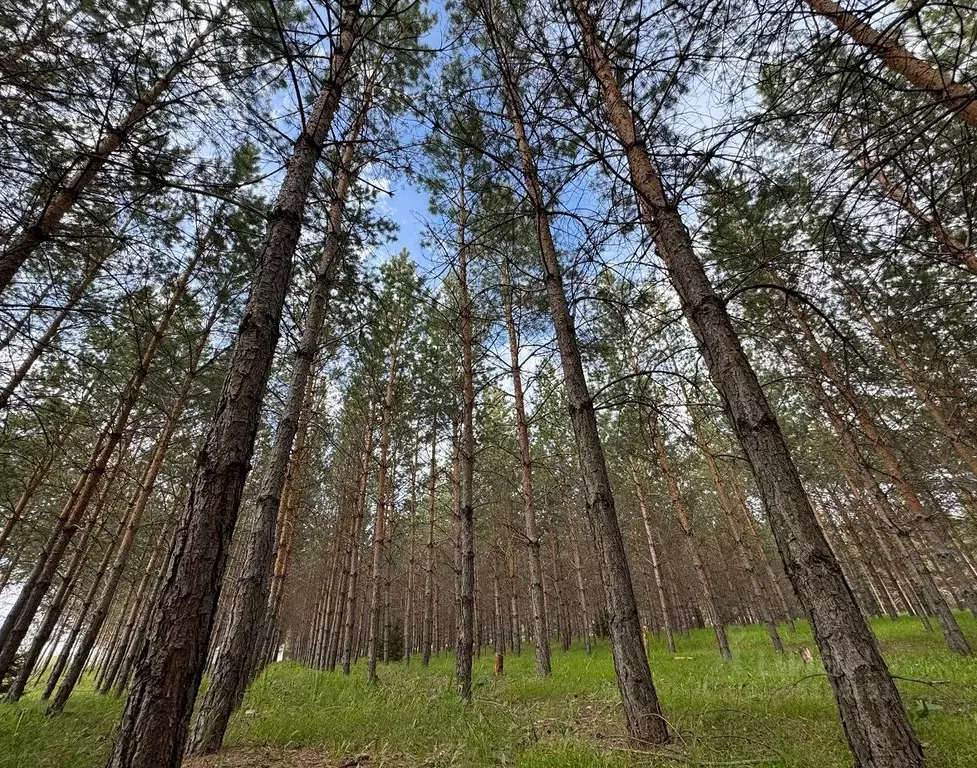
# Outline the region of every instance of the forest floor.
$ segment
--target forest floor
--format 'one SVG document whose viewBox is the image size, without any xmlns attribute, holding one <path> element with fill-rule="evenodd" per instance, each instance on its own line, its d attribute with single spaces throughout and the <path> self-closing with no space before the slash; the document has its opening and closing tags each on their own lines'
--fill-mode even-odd
<svg viewBox="0 0 977 768">
<path fill-rule="evenodd" d="M 217 756 L 188 763 L 192 768 L 427 768 L 519 765 L 528 768 L 622 768 L 626 766 L 777 766 L 785 768 L 828 768 L 851 765 L 828 685 L 819 663 L 805 665 L 798 651 L 804 645 L 814 648 L 807 627 L 799 625 L 795 634 L 782 629 L 789 652 L 777 658 L 762 628 L 730 628 L 733 662 L 721 662 L 708 630 L 678 637 L 678 652 L 671 656 L 657 640 L 650 651 L 656 686 L 675 735 L 672 745 L 651 753 L 633 752 L 626 746 L 609 648 L 602 642 L 589 657 L 580 648 L 554 653 L 552 678 L 535 679 L 532 647 L 505 659 L 505 675 L 494 679 L 490 652 L 477 661 L 473 704 L 464 706 L 452 691 L 453 658 L 442 654 L 425 670 L 416 661 L 381 666 L 381 682 L 374 688 L 366 683 L 362 665 L 351 675 L 311 671 L 291 662 L 270 666 L 252 686 L 229 731 L 226 749 Z M 957 658 L 944 649 L 939 633 L 925 633 L 917 621 L 903 618 L 872 622 L 927 754 L 929 768 L 971 768 L 977 765 L 977 660 Z M 81 688 L 60 717 L 48 720 L 35 694 L 17 705 L 0 704 L 0 768 L 101 768 L 109 750 L 112 728 L 122 702 Z M 972 645 L 977 643 L 977 620 L 959 616 Z"/>
</svg>

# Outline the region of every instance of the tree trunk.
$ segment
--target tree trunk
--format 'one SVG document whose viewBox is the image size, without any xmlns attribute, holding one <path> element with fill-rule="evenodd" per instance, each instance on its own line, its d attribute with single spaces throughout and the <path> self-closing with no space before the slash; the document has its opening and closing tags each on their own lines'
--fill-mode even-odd
<svg viewBox="0 0 977 768">
<path fill-rule="evenodd" d="M 725 627 L 720 619 L 707 573 L 697 547 L 697 540 L 691 527 L 687 507 L 683 498 L 668 455 L 665 438 L 656 409 L 648 408 L 646 414 L 658 465 L 664 478 L 675 516 L 681 528 L 699 586 L 703 611 L 706 622 L 714 631 L 720 653 L 723 659 L 729 661 L 732 657 Z"/>
<path fill-rule="evenodd" d="M 367 654 L 367 678 L 369 682 L 376 683 L 378 679 L 376 668 L 380 649 L 380 632 L 383 560 L 387 518 L 386 509 L 389 499 L 393 498 L 389 476 L 389 466 L 390 434 L 393 415 L 393 405 L 398 367 L 400 335 L 398 331 L 391 347 L 385 394 L 382 410 L 379 449 L 379 467 L 377 501 L 373 530 L 370 609 Z"/>
<path fill-rule="evenodd" d="M 597 554 L 598 568 L 605 594 L 616 677 L 623 704 L 627 733 L 632 744 L 641 747 L 666 743 L 669 739 L 667 724 L 660 707 L 644 647 L 638 609 L 593 403 L 585 377 L 574 322 L 563 285 L 562 272 L 534 155 L 527 136 L 518 85 L 508 65 L 505 48 L 494 32 L 491 13 L 483 2 L 481 8 L 504 82 L 505 104 L 520 158 L 526 191 L 533 209 L 544 276 L 544 286 L 557 339 L 585 494 L 586 509 Z"/>
<path fill-rule="evenodd" d="M 105 259 L 98 259 L 88 266 L 82 278 L 69 292 L 67 301 L 54 317 L 39 340 L 32 346 L 30 350 L 20 363 L 13 375 L 4 388 L 0 393 L 0 410 L 4 410 L 14 392 L 26 378 L 34 364 L 51 344 L 57 335 L 62 324 L 82 298 L 103 265 Z"/>
<path fill-rule="evenodd" d="M 580 606 L 582 627 L 585 643 L 585 650 L 587 655 L 592 654 L 592 641 L 590 623 L 590 617 L 584 581 L 582 563 L 578 540 L 572 525 L 569 526 L 571 541 L 573 549 L 573 559 Z"/>
<path fill-rule="evenodd" d="M 475 443 L 473 417 L 475 400 L 474 387 L 472 305 L 468 280 L 468 257 L 467 223 L 468 209 L 464 176 L 459 191 L 457 222 L 458 278 L 460 291 L 459 304 L 462 367 L 462 412 L 459 451 L 459 538 L 460 561 L 459 582 L 459 629 L 456 647 L 456 682 L 460 696 L 467 701 L 471 698 L 473 655 L 475 643 L 475 551 L 474 528 L 474 475 Z M 461 159 L 462 174 L 466 173 L 464 155 Z"/>
<path fill-rule="evenodd" d="M 100 680 L 96 685 L 97 692 L 105 695 L 114 685 L 124 660 L 128 646 L 135 632 L 139 615 L 145 604 L 145 599 L 151 592 L 154 582 L 159 576 L 159 561 L 167 538 L 165 529 L 160 534 L 153 547 L 149 562 L 146 566 L 135 592 L 135 597 L 123 619 L 116 648 L 113 655 L 108 658 L 100 674 Z"/>
<path fill-rule="evenodd" d="M 922 748 L 913 731 L 879 647 L 821 531 L 775 417 L 734 330 L 724 303 L 716 294 L 694 250 L 677 205 L 667 198 L 657 169 L 643 142 L 636 118 L 624 98 L 611 61 L 599 41 L 597 29 L 585 0 L 573 0 L 573 9 L 582 33 L 585 58 L 602 90 L 607 114 L 628 161 L 632 184 L 639 197 L 640 212 L 678 294 L 684 312 L 757 481 L 786 571 L 811 619 L 812 627 L 837 701 L 846 736 L 860 768 L 916 768 L 923 765 Z"/>
<path fill-rule="evenodd" d="M 435 560 L 436 489 L 437 471 L 437 432 L 436 423 L 432 425 L 431 436 L 431 446 L 430 465 L 428 483 L 428 529 L 426 542 L 423 622 L 421 648 L 422 666 L 428 667 L 434 645 L 434 592 Z"/>
<path fill-rule="evenodd" d="M 189 498 L 171 550 L 167 574 L 155 606 L 153 618 L 108 764 L 109 768 L 163 768 L 181 764 L 193 705 L 207 658 L 207 650 L 231 541 L 260 418 L 261 404 L 271 368 L 294 252 L 299 238 L 303 213 L 320 155 L 347 76 L 350 50 L 355 41 L 359 5 L 355 2 L 343 9 L 339 38 L 331 56 L 329 77 L 323 84 L 294 149 L 280 191 L 270 215 L 264 245 L 259 256 L 242 324 L 237 334 L 217 410 L 194 471 Z"/>
<path fill-rule="evenodd" d="M 521 365 L 519 358 L 519 340 L 514 318 L 513 297 L 508 261 L 504 257 L 502 267 L 503 306 L 510 353 L 510 372 L 513 382 L 514 397 L 521 466 L 521 489 L 529 570 L 529 593 L 533 624 L 533 632 L 535 637 L 536 669 L 537 676 L 544 677 L 551 674 L 549 635 L 543 598 L 542 568 L 540 553 L 540 538 L 537 527 L 532 474 L 533 470 L 533 460 L 523 391 Z"/>
<path fill-rule="evenodd" d="M 184 406 L 198 372 L 199 360 L 208 342 L 212 328 L 217 319 L 219 308 L 219 303 L 214 308 L 201 334 L 200 341 L 192 352 L 189 367 L 167 416 L 163 431 L 155 445 L 126 515 L 127 521 L 99 601 L 63 681 L 47 711 L 49 715 L 61 712 L 81 676 L 88 659 L 110 610 L 145 510 L 152 496 L 158 476 L 183 412 Z M 52 674 L 49 686 L 58 678 Z"/>
<path fill-rule="evenodd" d="M 784 650 L 764 584 L 756 572 L 753 560 L 746 546 L 724 483 L 720 477 L 719 470 L 714 456 L 707 442 L 694 410 L 690 407 L 689 411 L 697 442 L 706 459 L 708 473 L 717 492 L 720 507 L 734 540 L 742 569 L 746 574 L 760 615 L 776 652 L 782 656 Z"/>
<path fill-rule="evenodd" d="M 342 647 L 342 670 L 344 675 L 350 675 L 355 640 L 354 631 L 356 623 L 358 589 L 359 560 L 366 509 L 366 501 L 368 486 L 370 462 L 373 448 L 373 437 L 375 413 L 371 402 L 364 432 L 364 446 L 361 459 L 355 518 L 351 532 L 352 546 L 350 564 L 350 577 L 346 598 L 346 620 L 343 632 Z"/>
<path fill-rule="evenodd" d="M 948 533 L 946 519 L 941 513 L 932 511 L 925 506 L 909 479 L 900 460 L 890 442 L 885 436 L 859 395 L 841 374 L 834 362 L 821 345 L 797 304 L 792 298 L 788 298 L 788 307 L 809 346 L 816 356 L 818 366 L 835 388 L 848 404 L 862 431 L 869 440 L 882 463 L 888 476 L 902 497 L 916 527 L 932 549 L 944 575 L 962 596 L 968 609 L 977 617 L 977 595 L 954 551 L 947 543 Z"/>
<path fill-rule="evenodd" d="M 657 594 L 662 615 L 662 621 L 665 632 L 668 651 L 673 655 L 676 651 L 673 630 L 673 620 L 668 598 L 664 585 L 657 549 L 655 542 L 642 486 L 632 462 L 631 467 L 631 473 L 639 508 L 645 531 Z"/>
</svg>

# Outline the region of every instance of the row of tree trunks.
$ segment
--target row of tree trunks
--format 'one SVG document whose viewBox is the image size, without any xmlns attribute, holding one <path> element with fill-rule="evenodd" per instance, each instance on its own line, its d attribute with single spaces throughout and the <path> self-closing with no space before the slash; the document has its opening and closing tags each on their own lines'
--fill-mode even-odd
<svg viewBox="0 0 977 768">
<path fill-rule="evenodd" d="M 200 369 L 200 360 L 210 340 L 211 331 L 217 320 L 220 308 L 216 303 L 192 351 L 188 369 L 167 414 L 163 429 L 151 453 L 138 485 L 129 503 L 125 525 L 106 583 L 99 597 L 98 604 L 86 628 L 64 680 L 48 708 L 48 714 L 55 714 L 63 709 L 82 673 L 111 608 L 145 511 L 153 495 L 158 477 L 183 413 L 186 402 Z M 48 686 L 56 682 L 59 675 L 52 673 Z"/>
<path fill-rule="evenodd" d="M 33 621 L 72 538 L 100 486 L 107 467 L 125 433 L 134 409 L 162 342 L 215 231 L 213 223 L 207 235 L 199 240 L 192 259 L 176 281 L 164 310 L 139 358 L 136 370 L 131 374 L 124 387 L 115 410 L 95 442 L 85 466 L 69 496 L 32 571 L 0 629 L 0 679 L 5 675 Z"/>
</svg>

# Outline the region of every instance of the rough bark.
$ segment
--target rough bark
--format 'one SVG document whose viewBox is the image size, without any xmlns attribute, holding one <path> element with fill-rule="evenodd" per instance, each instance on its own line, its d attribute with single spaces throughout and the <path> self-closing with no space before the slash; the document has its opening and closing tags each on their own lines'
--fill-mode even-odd
<svg viewBox="0 0 977 768">
<path fill-rule="evenodd" d="M 272 209 L 241 325 L 235 340 L 217 410 L 194 469 L 189 498 L 173 543 L 165 576 L 108 765 L 113 768 L 159 768 L 179 766 L 183 755 L 190 718 L 203 670 L 230 544 L 253 451 L 263 397 L 272 364 L 294 252 L 300 235 L 303 214 L 318 161 L 347 77 L 349 56 L 356 37 L 359 3 L 344 6 L 340 32 L 331 56 L 330 69 L 295 145 L 280 191 Z"/>
<path fill-rule="evenodd" d="M 638 122 L 624 97 L 613 66 L 603 46 L 585 0 L 573 0 L 573 9 L 582 35 L 584 56 L 603 93 L 606 114 L 627 159 L 632 184 L 639 198 L 640 213 L 678 295 L 685 315 L 738 438 L 754 472 L 785 569 L 809 617 L 837 703 L 848 742 L 860 768 L 917 768 L 923 764 L 922 748 L 913 731 L 879 647 L 820 528 L 772 409 L 744 352 L 722 300 L 717 296 L 694 249 L 677 204 L 667 197 L 657 168 L 646 148 Z"/>
</svg>

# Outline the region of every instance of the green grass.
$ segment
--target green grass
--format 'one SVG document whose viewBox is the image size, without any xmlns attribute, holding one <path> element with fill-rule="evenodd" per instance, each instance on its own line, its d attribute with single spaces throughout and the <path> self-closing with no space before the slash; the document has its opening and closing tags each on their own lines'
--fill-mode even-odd
<svg viewBox="0 0 977 768">
<path fill-rule="evenodd" d="M 590 658 L 580 649 L 554 654 L 552 678 L 542 681 L 534 678 L 532 648 L 506 659 L 505 676 L 493 679 L 491 653 L 477 661 L 474 703 L 463 706 L 452 690 L 453 658 L 441 655 L 425 671 L 415 662 L 382 667 L 379 687 L 368 686 L 361 666 L 350 676 L 312 671 L 292 662 L 273 665 L 253 684 L 228 733 L 227 746 L 266 745 L 315 748 L 338 757 L 369 751 L 374 766 L 523 766 L 533 768 L 627 766 L 764 765 L 797 768 L 824 768 L 851 765 L 828 686 L 818 664 L 805 665 L 796 651 L 801 645 L 813 646 L 807 628 L 800 624 L 795 634 L 783 633 L 791 652 L 781 659 L 774 655 L 762 628 L 731 628 L 734 661 L 721 662 L 709 631 L 678 638 L 679 650 L 673 658 L 657 640 L 650 653 L 657 689 L 676 738 L 663 753 L 639 754 L 626 750 L 609 649 L 601 644 Z M 873 622 L 893 674 L 903 678 L 897 681 L 932 768 L 977 767 L 977 663 L 945 652 L 939 635 L 924 633 L 917 621 L 905 618 Z M 41 703 L 30 697 L 19 705 L 0 705 L 0 768 L 71 767 L 101 766 L 107 754 L 112 726 L 122 703 L 81 689 L 59 719 L 46 719 Z M 977 622 L 967 615 L 959 618 L 970 639 L 977 640 Z"/>
</svg>

